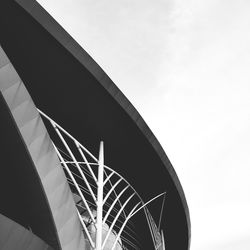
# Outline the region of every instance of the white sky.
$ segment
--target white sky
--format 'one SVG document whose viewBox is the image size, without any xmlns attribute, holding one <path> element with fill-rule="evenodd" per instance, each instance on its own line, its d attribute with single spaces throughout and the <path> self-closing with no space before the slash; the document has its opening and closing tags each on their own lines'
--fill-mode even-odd
<svg viewBox="0 0 250 250">
<path fill-rule="evenodd" d="M 161 143 L 174 166 L 184 189 L 191 214 L 192 236 L 191 250 L 250 250 L 250 244 L 250 86 L 250 0 L 101 0 L 38 0 L 101 66 L 139 111 Z"/>
</svg>

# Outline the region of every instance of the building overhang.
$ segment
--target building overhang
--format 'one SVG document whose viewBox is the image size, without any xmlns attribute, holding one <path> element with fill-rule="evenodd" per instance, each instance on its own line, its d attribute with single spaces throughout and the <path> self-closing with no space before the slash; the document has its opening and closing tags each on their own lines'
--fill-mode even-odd
<svg viewBox="0 0 250 250">
<path fill-rule="evenodd" d="M 183 190 L 174 169 L 161 146 L 138 112 L 111 80 L 95 62 L 53 18 L 34 0 L 2 0 L 0 4 L 0 44 L 10 59 L 32 97 L 36 106 L 42 110 L 69 131 L 76 138 L 93 152 L 97 154 L 99 141 L 105 141 L 106 154 L 105 160 L 108 165 L 123 175 L 136 189 L 144 200 L 166 190 L 167 196 L 163 219 L 164 233 L 167 240 L 167 249 L 173 249 L 184 250 L 189 249 L 190 239 L 190 221 L 188 208 Z"/>
</svg>

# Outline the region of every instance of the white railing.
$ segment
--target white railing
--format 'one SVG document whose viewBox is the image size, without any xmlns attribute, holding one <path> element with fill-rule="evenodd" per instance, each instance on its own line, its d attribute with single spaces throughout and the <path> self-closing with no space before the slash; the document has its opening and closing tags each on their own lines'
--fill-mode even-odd
<svg viewBox="0 0 250 250">
<path fill-rule="evenodd" d="M 86 236 L 92 249 L 99 250 L 132 249 L 140 249 L 140 242 L 134 229 L 135 227 L 131 222 L 131 218 L 143 209 L 151 235 L 155 250 L 160 249 L 165 250 L 165 244 L 163 234 L 160 230 L 160 223 L 162 215 L 162 209 L 160 214 L 159 225 L 157 226 L 147 207 L 147 205 L 159 197 L 163 197 L 163 201 L 162 208 L 165 200 L 165 192 L 158 195 L 146 202 L 143 201 L 132 185 L 118 173 L 104 164 L 104 145 L 102 141 L 100 144 L 99 155 L 98 159 L 86 148 L 63 128 L 43 112 L 38 110 L 46 125 L 58 156 L 75 199 L 78 214 L 83 230 L 84 235 Z"/>
</svg>

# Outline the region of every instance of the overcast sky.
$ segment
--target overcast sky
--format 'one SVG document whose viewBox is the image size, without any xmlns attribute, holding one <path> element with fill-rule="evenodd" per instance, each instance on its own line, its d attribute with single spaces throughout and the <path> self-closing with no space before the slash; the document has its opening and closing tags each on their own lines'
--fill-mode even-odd
<svg viewBox="0 0 250 250">
<path fill-rule="evenodd" d="M 250 13 L 250 0 L 80 0 L 38 0 L 97 62 L 124 93 L 144 118 L 162 145 L 171 161 L 183 186 L 191 214 L 192 236 L 191 250 L 250 250 Z"/>
</svg>

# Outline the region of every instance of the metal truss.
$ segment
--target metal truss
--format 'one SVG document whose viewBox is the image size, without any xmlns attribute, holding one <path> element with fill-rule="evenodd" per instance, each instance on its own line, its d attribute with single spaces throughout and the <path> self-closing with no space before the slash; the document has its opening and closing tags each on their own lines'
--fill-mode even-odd
<svg viewBox="0 0 250 250">
<path fill-rule="evenodd" d="M 155 250 L 165 250 L 165 242 L 162 230 L 160 232 L 160 225 L 165 197 L 165 192 L 158 195 L 146 202 L 144 202 L 134 188 L 118 173 L 104 164 L 104 143 L 100 142 L 99 157 L 97 158 L 86 148 L 63 128 L 41 111 L 38 110 L 46 125 L 58 156 L 73 194 L 80 222 L 82 226 L 83 232 L 93 250 L 108 250 L 131 249 L 141 249 L 140 241 L 136 233 L 136 226 L 131 222 L 131 218 L 141 211 L 144 212 L 148 227 L 150 231 Z M 147 206 L 147 205 L 158 198 L 163 196 L 163 201 L 158 226 L 156 224 Z"/>
</svg>

